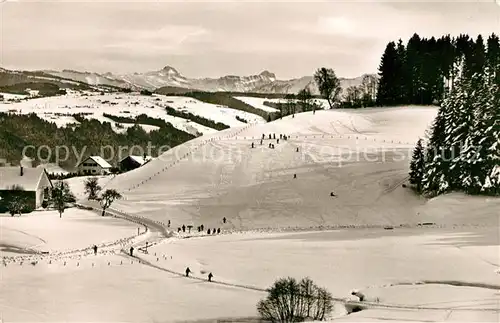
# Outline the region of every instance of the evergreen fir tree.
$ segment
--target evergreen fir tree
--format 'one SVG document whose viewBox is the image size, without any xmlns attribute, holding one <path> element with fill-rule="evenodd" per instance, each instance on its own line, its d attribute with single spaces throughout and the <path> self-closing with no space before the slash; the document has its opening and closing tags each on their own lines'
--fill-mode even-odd
<svg viewBox="0 0 500 323">
<path fill-rule="evenodd" d="M 446 174 L 448 184 L 450 189 L 461 189 L 460 176 L 464 171 L 461 157 L 463 148 L 466 143 L 472 142 L 471 134 L 474 124 L 475 103 L 477 86 L 476 82 L 471 82 L 467 77 L 467 71 L 463 68 L 465 60 L 462 59 L 459 63 L 459 75 L 454 84 L 445 113 L 445 137 L 444 160 L 443 168 Z"/>
<path fill-rule="evenodd" d="M 495 34 L 491 34 L 487 41 L 487 50 L 486 59 L 487 65 L 491 70 L 491 74 L 494 78 L 497 77 L 495 82 L 500 83 L 500 38 Z"/>
<path fill-rule="evenodd" d="M 470 59 L 471 60 L 470 65 L 470 69 L 468 77 L 470 78 L 474 75 L 478 73 L 483 73 L 483 70 L 486 64 L 486 48 L 482 36 L 479 34 L 475 42 L 476 43 L 472 43 L 472 51 Z"/>
<path fill-rule="evenodd" d="M 484 167 L 481 166 L 481 159 L 484 159 L 483 138 L 485 138 L 483 132 L 487 127 L 484 122 L 490 117 L 483 114 L 488 110 L 488 105 L 492 103 L 491 96 L 488 92 L 489 87 L 484 73 L 476 73 L 469 79 L 464 82 L 464 90 L 469 93 L 469 97 L 465 100 L 470 109 L 470 118 L 472 122 L 465 137 L 464 144 L 462 148 L 458 162 L 458 166 L 459 174 L 457 180 L 458 188 L 470 193 L 478 193 L 482 185 L 484 173 L 483 174 Z"/>
<path fill-rule="evenodd" d="M 421 73 L 422 59 L 422 41 L 418 34 L 414 34 L 410 39 L 406 47 L 406 67 L 405 65 L 407 80 L 407 89 L 408 104 L 416 104 L 418 101 L 420 88 L 422 87 Z"/>
<path fill-rule="evenodd" d="M 398 104 L 404 104 L 408 102 L 407 79 L 406 54 L 406 50 L 404 45 L 401 39 L 399 39 L 396 50 L 397 53 L 395 65 L 396 63 L 395 73 L 394 77 L 397 82 L 396 87 L 397 85 L 396 102 Z"/>
<path fill-rule="evenodd" d="M 445 98 L 440 107 L 437 115 L 432 127 L 426 154 L 426 171 L 423 180 L 423 190 L 429 194 L 441 194 L 451 189 L 454 184 L 452 180 L 455 173 L 454 165 L 455 149 L 459 149 L 460 132 L 453 128 L 461 125 L 460 117 L 462 114 L 458 105 L 463 97 L 463 88 L 462 84 L 463 76 L 463 60 L 457 63 L 455 68 L 459 73 L 460 77 L 456 78 L 453 82 Z"/>
<path fill-rule="evenodd" d="M 477 184 L 481 186 L 475 188 L 474 193 L 479 192 L 491 195 L 500 195 L 500 84 L 497 82 L 496 75 L 498 68 L 487 68 L 485 74 L 484 81 L 481 86 L 481 94 L 478 90 L 478 98 L 483 98 L 478 107 L 478 123 L 474 134 L 479 148 L 479 152 L 474 166 L 472 174 L 478 178 Z"/>
<path fill-rule="evenodd" d="M 416 186 L 418 192 L 421 192 L 424 173 L 425 167 L 425 161 L 424 150 L 422 142 L 422 139 L 419 139 L 413 152 L 412 159 L 410 163 L 410 174 L 409 172 L 410 179 L 410 183 Z"/>
<path fill-rule="evenodd" d="M 396 49 L 396 45 L 394 42 L 390 42 L 387 46 L 381 60 L 381 63 L 379 67 L 379 74 L 380 78 L 378 86 L 377 97 L 377 103 L 380 105 L 393 105 L 397 104 L 398 100 L 398 91 L 399 93 L 397 74 L 398 76 L 397 70 L 400 68 L 397 50 Z"/>
<path fill-rule="evenodd" d="M 446 101 L 442 104 L 432 125 L 425 155 L 425 172 L 422 181 L 422 188 L 425 193 L 432 194 L 443 192 L 448 188 L 447 185 L 440 185 L 444 180 L 443 165 L 443 151 L 445 143 L 445 130 L 444 108 L 448 102 Z"/>
</svg>

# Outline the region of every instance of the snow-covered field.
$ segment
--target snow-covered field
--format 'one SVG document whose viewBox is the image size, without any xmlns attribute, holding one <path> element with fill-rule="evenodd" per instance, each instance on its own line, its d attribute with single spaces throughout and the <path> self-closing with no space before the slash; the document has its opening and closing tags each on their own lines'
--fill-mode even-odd
<svg viewBox="0 0 500 323">
<path fill-rule="evenodd" d="M 13 256 L 17 253 L 30 249 L 38 251 L 60 252 L 91 247 L 95 244 L 100 245 L 136 235 L 138 225 L 109 217 L 103 218 L 91 211 L 74 208 L 66 209 L 61 218 L 57 211 L 37 211 L 18 217 L 11 217 L 7 215 L 0 216 L 0 228 L 1 232 L 0 247 L 0 255 L 5 256 Z"/>
<path fill-rule="evenodd" d="M 106 94 L 102 95 L 89 92 L 80 92 L 70 91 L 67 95 L 32 99 L 14 103 L 0 102 L 0 112 L 8 112 L 26 114 L 34 112 L 41 118 L 55 123 L 59 126 L 78 123 L 71 115 L 85 113 L 87 118 L 97 119 L 102 122 L 110 122 L 115 132 L 123 132 L 134 124 L 118 123 L 105 117 L 104 114 L 133 118 L 141 114 L 145 114 L 153 118 L 158 118 L 170 123 L 178 129 L 194 134 L 199 133 L 208 134 L 218 132 L 216 130 L 186 119 L 172 116 L 167 114 L 164 106 L 169 106 L 175 109 L 192 113 L 217 122 L 221 122 L 229 126 L 234 127 L 246 125 L 236 119 L 236 115 L 250 122 L 265 122 L 260 116 L 216 105 L 205 103 L 194 99 L 183 97 L 170 97 L 159 95 L 150 96 L 131 94 Z M 148 132 L 158 127 L 148 125 L 140 125 Z"/>
<path fill-rule="evenodd" d="M 149 254 L 137 253 L 142 263 L 122 253 L 83 257 L 65 264 L 61 261 L 41 261 L 35 266 L 3 266 L 0 284 L 0 315 L 6 321 L 188 321 L 226 318 L 230 321 L 257 315 L 255 305 L 266 293 L 262 291 L 278 277 L 291 276 L 299 278 L 309 276 L 320 285 L 327 287 L 337 299 L 349 299 L 351 290 L 360 289 L 373 304 L 368 309 L 346 316 L 342 306 L 336 306 L 334 313 L 343 322 L 413 321 L 418 322 L 497 321 L 499 313 L 499 245 L 498 240 L 500 199 L 449 194 L 428 201 L 415 195 L 401 184 L 407 179 L 409 157 L 415 143 L 432 121 L 437 111 L 433 106 L 358 110 L 330 110 L 299 114 L 266 124 L 251 124 L 203 136 L 176 147 L 142 167 L 115 177 L 106 183 L 106 188 L 115 188 L 124 194 L 124 200 L 115 202 L 113 209 L 163 222 L 170 220 L 174 231 L 183 224 L 221 229 L 226 234 L 211 236 L 194 233 L 190 239 L 170 238 L 150 248 Z M 72 232 L 72 239 L 88 245 L 87 229 L 83 227 L 80 233 Z M 199 280 L 182 278 L 182 274 L 188 265 Z M 268 140 L 268 134 L 288 134 L 289 140 Z M 213 272 L 215 282 L 209 283 L 203 280 L 209 272 Z M 33 226 L 20 223 L 18 230 L 29 231 Z M 61 241 L 58 233 L 47 240 Z M 74 182 L 71 186 L 78 192 L 81 184 Z M 310 232 L 277 232 L 298 229 Z M 276 149 L 267 147 L 272 141 Z M 266 138 L 260 145 L 262 133 Z"/>
<path fill-rule="evenodd" d="M 239 100 L 258 109 L 268 112 L 277 112 L 280 110 L 264 105 L 264 102 L 279 103 L 286 103 L 287 100 L 283 99 L 270 98 L 248 97 L 241 97 L 239 96 L 234 98 Z M 313 99 L 312 101 L 323 109 L 329 109 L 329 105 L 326 99 Z M 294 100 L 292 101 L 296 102 L 299 100 Z"/>
<path fill-rule="evenodd" d="M 232 109 L 225 106 L 215 105 L 203 102 L 189 97 L 167 96 L 157 95 L 156 97 L 162 98 L 170 107 L 209 119 L 220 122 L 232 127 L 244 126 L 244 123 L 236 119 L 236 116 L 246 120 L 250 123 L 256 123 L 261 124 L 266 122 L 262 117 L 243 111 Z"/>
<path fill-rule="evenodd" d="M 5 101 L 13 101 L 27 98 L 29 96 L 25 95 L 18 94 L 4 93 L 0 92 L 0 96 L 2 96 Z"/>
</svg>

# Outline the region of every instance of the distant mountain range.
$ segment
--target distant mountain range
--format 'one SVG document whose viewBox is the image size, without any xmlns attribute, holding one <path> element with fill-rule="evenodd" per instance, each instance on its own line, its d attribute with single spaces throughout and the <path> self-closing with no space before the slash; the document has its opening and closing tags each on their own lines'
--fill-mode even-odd
<svg viewBox="0 0 500 323">
<path fill-rule="evenodd" d="M 153 91 L 153 90 L 164 87 L 181 88 L 213 92 L 219 91 L 234 92 L 275 93 L 296 93 L 306 87 L 310 89 L 313 94 L 319 94 L 318 90 L 312 76 L 307 76 L 296 79 L 286 80 L 278 80 L 275 74 L 268 71 L 264 71 L 258 75 L 244 76 L 229 75 L 218 78 L 205 78 L 191 79 L 183 76 L 174 68 L 170 66 L 165 66 L 162 70 L 142 73 L 135 73 L 120 75 L 109 73 L 100 74 L 92 72 L 83 72 L 71 70 L 54 71 L 50 70 L 42 71 L 44 73 L 65 79 L 68 79 L 93 85 L 104 85 L 127 88 L 134 90 L 145 89 Z M 364 75 L 359 77 L 350 79 L 346 78 L 340 78 L 341 86 L 344 89 L 350 86 L 356 86 L 361 85 Z M 366 74 L 372 76 L 377 76 L 372 74 Z"/>
</svg>

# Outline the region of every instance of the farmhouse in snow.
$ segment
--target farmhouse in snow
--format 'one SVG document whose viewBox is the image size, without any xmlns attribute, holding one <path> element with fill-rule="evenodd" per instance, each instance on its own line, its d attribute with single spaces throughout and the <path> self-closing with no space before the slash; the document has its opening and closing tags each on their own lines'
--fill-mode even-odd
<svg viewBox="0 0 500 323">
<path fill-rule="evenodd" d="M 142 166 L 148 162 L 153 158 L 144 154 L 143 156 L 134 155 L 130 155 L 122 159 L 119 163 L 120 170 L 124 171 L 124 172 L 132 170 Z"/>
<path fill-rule="evenodd" d="M 80 163 L 77 167 L 78 173 L 85 175 L 101 175 L 110 174 L 112 166 L 105 160 L 99 156 L 89 156 Z"/>
<path fill-rule="evenodd" d="M 22 197 L 26 202 L 26 209 L 30 210 L 30 211 L 41 207 L 43 201 L 48 199 L 52 185 L 47 173 L 44 168 L 28 168 L 21 166 L 19 167 L 0 167 L 0 213 L 7 212 L 7 204 L 10 198 L 15 197 Z"/>
</svg>

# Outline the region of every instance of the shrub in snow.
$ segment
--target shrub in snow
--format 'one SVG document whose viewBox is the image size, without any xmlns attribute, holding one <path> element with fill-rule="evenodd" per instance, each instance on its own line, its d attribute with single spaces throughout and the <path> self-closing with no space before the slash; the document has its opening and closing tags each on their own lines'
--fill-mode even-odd
<svg viewBox="0 0 500 323">
<path fill-rule="evenodd" d="M 309 278 L 305 278 L 300 281 L 290 277 L 278 279 L 268 291 L 268 296 L 257 304 L 257 309 L 262 319 L 266 321 L 275 322 L 300 322 L 308 320 L 323 320 L 329 315 L 333 308 L 333 300 L 332 296 L 326 289 L 319 287 Z"/>
<path fill-rule="evenodd" d="M 91 177 L 87 179 L 86 179 L 84 183 L 84 190 L 88 200 L 95 200 L 97 199 L 99 194 L 102 189 L 98 182 L 98 178 L 96 177 Z"/>
<path fill-rule="evenodd" d="M 413 152 L 412 159 L 410 165 L 410 183 L 416 186 L 417 191 L 420 192 L 425 169 L 425 162 L 424 149 L 422 143 L 422 139 L 419 139 Z"/>
</svg>

